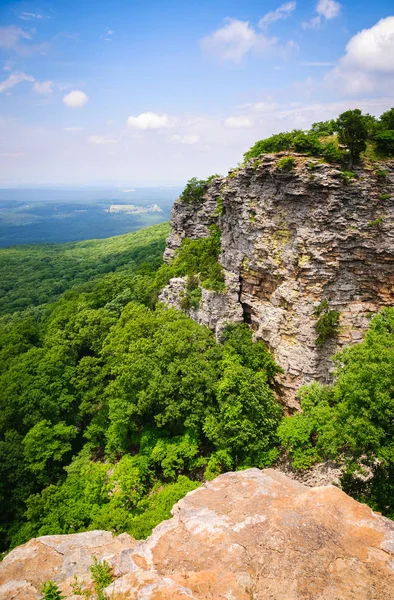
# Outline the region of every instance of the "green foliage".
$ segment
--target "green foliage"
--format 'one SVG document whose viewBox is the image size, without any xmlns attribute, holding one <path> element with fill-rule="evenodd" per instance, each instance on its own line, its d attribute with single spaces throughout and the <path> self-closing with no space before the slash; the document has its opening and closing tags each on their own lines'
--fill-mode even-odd
<svg viewBox="0 0 394 600">
<path fill-rule="evenodd" d="M 171 277 L 185 275 L 191 277 L 198 274 L 201 286 L 207 289 L 212 289 L 219 292 L 224 290 L 224 277 L 223 268 L 218 261 L 219 255 L 221 251 L 221 233 L 219 228 L 215 225 L 210 225 L 210 237 L 195 239 L 185 238 L 182 242 L 180 249 L 170 266 Z M 194 296 L 194 302 L 198 297 L 198 292 Z"/>
<path fill-rule="evenodd" d="M 106 560 L 99 562 L 96 557 L 93 557 L 93 564 L 91 565 L 90 570 L 92 577 L 96 594 L 96 600 L 106 600 L 106 596 L 103 592 L 104 589 L 112 583 L 113 579 L 112 570 L 110 566 Z"/>
<path fill-rule="evenodd" d="M 365 156 L 374 160 L 382 156 L 392 156 L 394 152 L 394 108 L 383 114 L 379 120 L 368 114 L 363 115 L 360 109 L 344 111 L 336 120 L 314 123 L 308 131 L 298 130 L 276 134 L 257 142 L 244 155 L 244 163 L 267 153 L 277 153 L 285 150 L 297 152 L 323 158 L 326 162 L 343 163 L 348 155 L 350 169 L 361 153 L 365 151 Z M 339 145 L 344 146 L 347 150 L 347 154 Z M 256 168 L 259 163 L 255 163 Z"/>
<path fill-rule="evenodd" d="M 285 171 L 290 171 L 295 167 L 296 163 L 295 159 L 292 157 L 282 157 L 282 158 L 278 160 L 277 165 L 278 170 Z"/>
<path fill-rule="evenodd" d="M 379 217 L 375 219 L 368 222 L 368 226 L 373 227 L 379 227 L 383 224 L 385 220 L 384 217 Z"/>
<path fill-rule="evenodd" d="M 186 281 L 186 287 L 185 294 L 181 298 L 180 305 L 183 310 L 196 309 L 198 308 L 201 298 L 202 294 L 197 275 L 188 275 Z"/>
<path fill-rule="evenodd" d="M 389 193 L 383 193 L 385 194 L 381 194 L 380 197 L 381 200 L 389 200 L 391 198 L 391 194 Z"/>
<path fill-rule="evenodd" d="M 118 294 L 127 286 L 140 265 L 148 264 L 155 269 L 161 264 L 161 259 L 169 229 L 168 223 L 164 223 L 132 233 L 111 238 L 55 245 L 19 246 L 0 250 L 0 314 L 28 309 L 32 319 L 38 320 L 43 311 L 38 309 L 34 312 L 31 308 L 57 299 L 61 294 L 78 286 L 85 285 L 87 290 L 91 290 L 98 280 L 118 288 Z"/>
<path fill-rule="evenodd" d="M 394 156 L 394 130 L 387 130 L 385 131 L 381 131 L 377 133 L 375 137 L 378 151 L 387 156 Z"/>
<path fill-rule="evenodd" d="M 394 393 L 392 383 L 394 379 L 394 308 L 386 308 L 372 319 L 369 329 L 362 343 L 347 348 L 336 356 L 336 384 L 324 387 L 316 383 L 303 389 L 300 394 L 303 413 L 284 419 L 278 431 L 281 442 L 297 465 L 303 467 L 314 461 L 329 458 L 341 458 L 348 469 L 343 481 L 346 491 L 390 517 L 394 518 L 394 457 L 392 446 L 394 431 Z M 351 477 L 354 472 L 362 469 L 364 465 L 373 471 L 374 477 L 365 483 Z"/>
<path fill-rule="evenodd" d="M 332 119 L 327 121 L 317 122 L 312 124 L 310 131 L 318 136 L 331 136 L 337 132 L 337 125 L 336 120 Z"/>
<path fill-rule="evenodd" d="M 66 596 L 62 596 L 58 587 L 54 581 L 48 581 L 42 585 L 41 592 L 43 595 L 43 600 L 62 600 Z"/>
<path fill-rule="evenodd" d="M 225 209 L 223 199 L 221 196 L 218 196 L 216 202 L 216 206 L 214 214 L 218 216 L 220 216 L 224 215 L 225 211 Z"/>
<path fill-rule="evenodd" d="M 215 174 L 209 177 L 205 180 L 199 180 L 195 177 L 191 178 L 187 183 L 183 191 L 180 196 L 180 200 L 185 203 L 198 204 L 202 202 L 205 194 L 206 193 L 211 182 L 216 178 L 221 177 Z"/>
<path fill-rule="evenodd" d="M 388 170 L 386 169 L 379 169 L 377 170 L 376 170 L 375 174 L 378 179 L 378 180 L 382 181 L 386 181 L 386 180 L 388 176 Z"/>
<path fill-rule="evenodd" d="M 321 346 L 328 340 L 336 337 L 339 329 L 340 313 L 337 311 L 329 309 L 329 302 L 324 298 L 321 303 L 314 309 L 314 314 L 317 319 L 315 327 L 318 336 L 315 342 L 316 345 Z"/>
<path fill-rule="evenodd" d="M 368 123 L 366 119 L 362 114 L 361 109 L 347 110 L 339 116 L 337 120 L 338 139 L 340 143 L 345 145 L 349 149 L 350 157 L 349 165 L 351 166 L 359 157 L 361 152 L 365 151 L 366 147 L 366 142 L 368 138 Z"/>
<path fill-rule="evenodd" d="M 394 131 L 394 108 L 392 108 L 385 112 L 381 115 L 379 120 L 381 129 L 386 130 Z"/>
<path fill-rule="evenodd" d="M 355 173 L 352 171 L 348 171 L 342 170 L 339 174 L 340 177 L 345 185 L 349 185 L 351 182 L 355 177 Z"/>
<path fill-rule="evenodd" d="M 0 379 L 0 529 L 4 549 L 24 542 L 34 536 L 71 533 L 91 529 L 101 529 L 145 535 L 163 518 L 168 518 L 172 503 L 199 484 L 192 480 L 221 469 L 270 464 L 275 457 L 275 431 L 281 412 L 271 390 L 277 367 L 262 342 L 253 343 L 248 327 L 231 326 L 224 333 L 223 344 L 217 343 L 212 332 L 194 322 L 181 312 L 154 305 L 153 295 L 168 277 L 180 274 L 187 276 L 188 303 L 196 306 L 201 292 L 199 281 L 221 289 L 223 285 L 221 268 L 217 261 L 220 250 L 220 230 L 213 225 L 209 237 L 202 240 L 186 240 L 172 264 L 156 268 L 142 254 L 129 271 L 103 275 L 87 285 L 77 286 L 35 314 L 20 313 L 0 319 L 0 356 L 3 364 Z"/>
<path fill-rule="evenodd" d="M 145 539 L 159 523 L 171 517 L 170 512 L 174 505 L 189 492 L 197 488 L 200 484 L 196 481 L 192 481 L 184 475 L 180 475 L 175 482 L 162 486 L 158 486 L 152 490 L 151 494 L 143 499 L 138 507 L 138 511 L 131 521 L 128 530 L 132 536 L 138 539 Z"/>
</svg>

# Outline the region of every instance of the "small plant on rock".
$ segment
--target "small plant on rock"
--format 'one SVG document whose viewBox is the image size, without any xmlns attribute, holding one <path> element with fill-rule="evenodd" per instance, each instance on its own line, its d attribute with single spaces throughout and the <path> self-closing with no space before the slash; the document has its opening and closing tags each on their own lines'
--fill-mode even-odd
<svg viewBox="0 0 394 600">
<path fill-rule="evenodd" d="M 280 159 L 277 163 L 277 166 L 278 170 L 285 171 L 291 171 L 294 167 L 296 163 L 295 158 L 290 156 L 288 157 L 284 157 Z"/>
<path fill-rule="evenodd" d="M 96 557 L 93 557 L 93 564 L 91 565 L 90 570 L 94 584 L 96 595 L 96 600 L 106 600 L 106 596 L 103 591 L 104 589 L 112 583 L 113 579 L 112 570 L 110 564 L 105 560 L 99 562 Z"/>
<path fill-rule="evenodd" d="M 382 181 L 384 181 L 387 179 L 388 175 L 388 170 L 384 169 L 378 169 L 375 173 L 377 178 Z"/>
<path fill-rule="evenodd" d="M 355 173 L 351 171 L 341 171 L 339 175 L 345 185 L 347 185 L 351 183 L 351 182 L 355 177 Z"/>
<path fill-rule="evenodd" d="M 54 581 L 50 580 L 43 584 L 41 590 L 42 595 L 43 593 L 43 600 L 63 600 L 66 596 L 62 596 L 58 587 Z"/>
<path fill-rule="evenodd" d="M 314 309 L 314 314 L 317 319 L 315 327 L 318 336 L 315 342 L 317 346 L 323 345 L 327 340 L 335 338 L 338 335 L 339 327 L 340 312 L 334 310 L 330 310 L 329 306 L 329 302 L 327 299 L 323 299 L 321 303 Z"/>
</svg>

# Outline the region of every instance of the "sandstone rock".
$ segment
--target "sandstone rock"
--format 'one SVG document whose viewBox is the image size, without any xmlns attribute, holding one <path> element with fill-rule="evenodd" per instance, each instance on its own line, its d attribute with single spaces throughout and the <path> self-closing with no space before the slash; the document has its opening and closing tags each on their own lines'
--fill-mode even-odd
<svg viewBox="0 0 394 600">
<path fill-rule="evenodd" d="M 365 505 L 358 503 L 334 486 L 312 488 L 290 479 L 279 471 L 251 469 L 225 474 L 190 493 L 173 507 L 173 518 L 159 525 L 148 539 L 137 543 L 128 537 L 120 539 L 104 532 L 39 538 L 12 551 L 0 565 L 2 600 L 38 598 L 38 583 L 50 577 L 59 581 L 73 573 L 87 573 L 87 563 L 93 553 L 99 558 L 105 557 L 114 567 L 116 578 L 106 591 L 109 598 L 128 600 L 252 600 L 394 600 L 394 523 L 374 513 Z M 18 595 L 21 586 L 25 586 L 25 595 Z M 75 565 L 75 556 L 84 563 Z"/>
<path fill-rule="evenodd" d="M 389 172 L 384 182 L 369 171 L 357 170 L 356 178 L 345 184 L 337 168 L 297 154 L 296 167 L 291 173 L 277 170 L 278 155 L 265 155 L 248 163 L 246 167 L 235 171 L 228 177 L 214 180 L 202 203 L 194 205 L 175 202 L 171 216 L 171 231 L 164 257 L 169 261 L 184 237 L 199 238 L 209 235 L 208 226 L 217 222 L 222 232 L 222 252 L 220 258 L 229 286 L 224 294 L 205 290 L 198 311 L 190 311 L 191 317 L 217 331 L 218 338 L 225 323 L 243 320 L 252 326 L 256 338 L 265 340 L 277 361 L 285 371 L 282 383 L 289 405 L 293 406 L 294 391 L 302 384 L 317 380 L 323 383 L 331 382 L 331 354 L 345 345 L 359 342 L 367 326 L 370 314 L 394 302 L 394 160 L 380 165 Z M 339 339 L 327 341 L 321 348 L 315 345 L 316 338 L 314 309 L 323 298 L 330 299 L 330 307 L 341 312 Z M 160 298 L 169 305 L 178 306 L 179 283 L 171 282 Z M 218 197 L 225 212 L 219 215 L 216 209 Z"/>
<path fill-rule="evenodd" d="M 105 559 L 116 565 L 120 559 L 123 549 L 132 548 L 136 541 L 127 534 L 117 537 L 111 533 L 104 531 L 92 531 L 84 533 L 63 535 L 44 536 L 30 541 L 26 544 L 15 549 L 5 557 L 0 566 L 0 600 L 35 600 L 42 597 L 39 593 L 42 583 L 51 579 L 58 583 L 62 583 L 62 589 L 70 592 L 70 585 L 75 575 L 82 578 L 85 582 L 90 583 L 90 567 L 94 556 L 99 560 Z"/>
</svg>

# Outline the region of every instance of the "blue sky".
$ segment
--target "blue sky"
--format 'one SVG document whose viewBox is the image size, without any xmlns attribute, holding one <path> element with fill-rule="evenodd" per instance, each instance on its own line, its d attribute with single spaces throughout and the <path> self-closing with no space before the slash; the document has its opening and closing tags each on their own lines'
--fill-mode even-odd
<svg viewBox="0 0 394 600">
<path fill-rule="evenodd" d="M 0 185 L 42 185 L 46 184 L 105 185 L 181 183 L 193 175 L 204 177 L 212 173 L 225 173 L 241 159 L 243 152 L 258 139 L 293 127 L 308 128 L 312 122 L 336 116 L 340 111 L 356 106 L 377 115 L 394 105 L 394 8 L 391 0 L 368 1 L 292 0 L 283 3 L 271 1 L 193 1 L 74 0 L 51 2 L 1 2 L 0 11 Z"/>
</svg>

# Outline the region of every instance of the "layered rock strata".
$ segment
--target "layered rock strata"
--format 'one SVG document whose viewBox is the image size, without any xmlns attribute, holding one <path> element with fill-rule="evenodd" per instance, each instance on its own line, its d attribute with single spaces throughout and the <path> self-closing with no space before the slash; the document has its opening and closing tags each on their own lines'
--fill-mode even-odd
<svg viewBox="0 0 394 600">
<path fill-rule="evenodd" d="M 66 536 L 47 536 L 33 540 L 11 552 L 0 565 L 0 600 L 35 600 L 40 598 L 39 587 L 44 579 L 56 580 L 68 600 L 84 599 L 71 594 L 71 584 L 75 573 L 86 587 L 90 585 L 89 564 L 94 554 L 99 560 L 104 558 L 113 566 L 114 582 L 104 591 L 111 600 L 307 600 L 394 600 L 394 524 L 351 498 L 334 486 L 310 488 L 290 479 L 278 471 L 251 469 L 225 474 L 190 493 L 173 507 L 171 519 L 158 526 L 146 541 L 137 542 L 125 534 L 116 538 L 107 532 L 91 532 Z"/>
<path fill-rule="evenodd" d="M 196 239 L 210 235 L 208 227 L 215 222 L 221 229 L 222 252 L 219 259 L 224 268 L 226 291 L 220 294 L 204 289 L 198 310 L 189 312 L 193 318 L 215 330 L 219 337 L 225 322 L 245 321 L 254 329 L 256 339 L 264 339 L 284 371 L 283 384 L 285 394 L 289 400 L 300 385 L 315 380 L 326 383 L 331 380 L 331 354 L 345 345 L 360 341 L 371 316 L 383 306 L 393 305 L 394 298 L 394 161 L 356 171 L 356 178 L 346 177 L 335 167 L 301 155 L 295 155 L 296 166 L 288 172 L 277 167 L 280 155 L 265 155 L 248 163 L 245 167 L 213 181 L 202 202 L 195 204 L 175 202 L 171 217 L 171 231 L 164 257 L 169 262 L 185 237 Z M 330 310 L 340 311 L 340 329 L 337 337 L 317 346 L 315 309 L 323 299 L 328 301 Z M 179 294 L 185 282 L 177 278 L 162 291 L 161 300 L 179 308 Z"/>
</svg>

